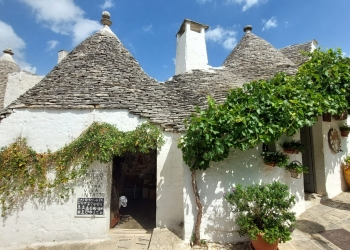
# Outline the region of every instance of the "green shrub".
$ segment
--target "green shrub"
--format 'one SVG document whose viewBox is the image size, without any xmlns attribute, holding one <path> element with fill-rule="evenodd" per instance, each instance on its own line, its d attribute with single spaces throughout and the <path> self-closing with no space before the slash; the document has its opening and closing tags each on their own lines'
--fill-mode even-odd
<svg viewBox="0 0 350 250">
<path fill-rule="evenodd" d="M 232 212 L 237 212 L 236 222 L 240 228 L 239 233 L 241 236 L 248 235 L 250 239 L 256 240 L 258 234 L 261 234 L 266 241 L 271 244 L 279 240 L 279 242 L 284 242 L 291 239 L 291 234 L 295 226 L 295 213 L 291 212 L 291 209 L 295 203 L 295 196 L 290 195 L 289 188 L 288 186 L 279 182 L 272 182 L 274 183 L 261 185 L 255 184 L 244 187 L 239 184 L 233 188 L 228 193 L 224 194 L 224 198 L 232 205 Z"/>
</svg>

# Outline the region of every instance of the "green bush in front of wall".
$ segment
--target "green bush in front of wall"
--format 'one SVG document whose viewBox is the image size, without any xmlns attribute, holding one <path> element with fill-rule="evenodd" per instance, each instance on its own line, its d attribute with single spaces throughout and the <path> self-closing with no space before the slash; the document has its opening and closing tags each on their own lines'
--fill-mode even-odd
<svg viewBox="0 0 350 250">
<path fill-rule="evenodd" d="M 140 152 L 147 153 L 150 151 L 161 147 L 164 143 L 162 131 L 157 127 L 148 123 L 144 123 L 137 127 L 134 131 L 128 132 L 121 132 L 112 125 L 105 123 L 97 123 L 95 122 L 76 139 L 61 149 L 55 152 L 38 153 L 29 146 L 25 138 L 17 138 L 14 143 L 0 150 L 0 198 L 2 209 L 2 216 L 7 215 L 24 197 L 28 196 L 41 197 L 54 191 L 61 198 L 68 198 L 72 190 L 71 185 L 85 175 L 94 161 L 98 161 L 102 163 L 108 163 L 112 161 L 113 157 L 122 155 L 126 152 Z M 53 173 L 54 178 L 48 178 L 48 173 Z"/>
</svg>

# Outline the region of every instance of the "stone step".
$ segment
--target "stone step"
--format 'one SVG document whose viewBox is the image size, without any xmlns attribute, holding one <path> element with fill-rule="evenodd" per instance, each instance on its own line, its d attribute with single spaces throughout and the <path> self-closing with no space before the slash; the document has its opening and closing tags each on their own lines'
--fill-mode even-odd
<svg viewBox="0 0 350 250">
<path fill-rule="evenodd" d="M 153 230 L 153 229 L 148 230 L 144 229 L 123 229 L 113 228 L 109 230 L 108 234 L 112 234 L 110 235 L 117 234 L 121 234 L 126 235 L 124 234 L 137 235 L 143 235 L 152 234 Z"/>
</svg>

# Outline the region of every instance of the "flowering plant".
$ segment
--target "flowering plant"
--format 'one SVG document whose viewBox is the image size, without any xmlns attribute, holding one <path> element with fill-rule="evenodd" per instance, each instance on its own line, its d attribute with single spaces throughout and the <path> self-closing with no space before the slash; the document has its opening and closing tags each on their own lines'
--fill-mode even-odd
<svg viewBox="0 0 350 250">
<path fill-rule="evenodd" d="M 295 203 L 295 196 L 290 195 L 288 186 L 279 182 L 272 182 L 274 183 L 261 185 L 255 184 L 244 187 L 239 184 L 228 193 L 224 194 L 224 198 L 232 205 L 232 211 L 237 213 L 236 222 L 240 227 L 239 232 L 240 236 L 247 235 L 253 240 L 257 240 L 257 235 L 261 235 L 268 243 L 272 244 L 278 240 L 280 242 L 284 242 L 291 239 L 291 234 L 294 228 L 294 224 L 296 220 L 295 213 L 291 212 L 291 209 Z"/>
</svg>

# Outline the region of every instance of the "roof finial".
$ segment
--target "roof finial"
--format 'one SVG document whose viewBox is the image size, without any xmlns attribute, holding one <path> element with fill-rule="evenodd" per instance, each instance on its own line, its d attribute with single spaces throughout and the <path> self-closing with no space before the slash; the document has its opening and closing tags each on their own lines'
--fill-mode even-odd
<svg viewBox="0 0 350 250">
<path fill-rule="evenodd" d="M 110 19 L 110 13 L 108 11 L 104 11 L 102 12 L 102 16 L 101 23 L 104 25 L 110 26 L 112 25 L 112 21 Z"/>
<path fill-rule="evenodd" d="M 14 55 L 14 54 L 11 49 L 12 48 L 6 48 L 3 52 L 6 54 Z"/>
<path fill-rule="evenodd" d="M 248 26 L 245 26 L 243 30 L 245 30 L 243 31 L 247 33 L 252 31 L 252 26 L 250 25 L 246 25 Z"/>
</svg>

